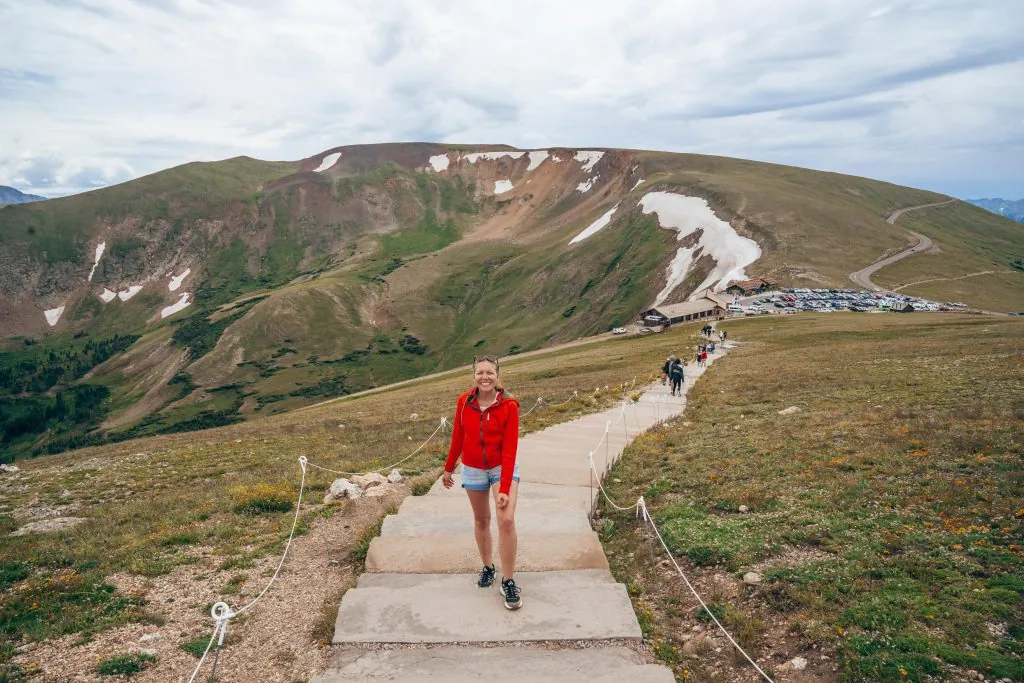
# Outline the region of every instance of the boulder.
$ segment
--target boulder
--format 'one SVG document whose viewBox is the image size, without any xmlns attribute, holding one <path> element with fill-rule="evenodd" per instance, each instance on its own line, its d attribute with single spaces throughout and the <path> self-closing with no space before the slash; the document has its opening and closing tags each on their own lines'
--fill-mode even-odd
<svg viewBox="0 0 1024 683">
<path fill-rule="evenodd" d="M 369 474 L 357 475 L 352 477 L 352 482 L 359 486 L 365 490 L 377 486 L 388 483 L 388 478 L 378 473 L 374 472 Z"/>
<path fill-rule="evenodd" d="M 364 494 L 367 498 L 380 497 L 386 496 L 392 492 L 395 489 L 389 485 L 379 485 L 366 490 Z"/>
<path fill-rule="evenodd" d="M 14 473 L 18 472 L 20 468 L 16 466 L 5 464 L 0 464 L 0 472 L 7 473 Z"/>
<path fill-rule="evenodd" d="M 801 408 L 797 406 L 791 406 L 791 407 L 778 411 L 778 415 L 790 415 L 802 412 Z"/>
<path fill-rule="evenodd" d="M 800 671 L 805 669 L 808 665 L 808 660 L 802 657 L 798 656 L 789 661 L 789 668 L 795 671 Z"/>
<path fill-rule="evenodd" d="M 741 513 L 747 513 L 750 511 L 749 510 L 748 506 L 744 505 L 740 505 L 737 510 Z"/>
<path fill-rule="evenodd" d="M 332 483 L 330 488 L 324 499 L 325 503 L 346 498 L 353 499 L 357 499 L 361 497 L 363 493 L 360 487 L 345 478 L 339 478 Z"/>
<path fill-rule="evenodd" d="M 759 585 L 763 582 L 763 576 L 756 572 L 746 572 L 743 577 L 743 582 L 748 585 L 754 586 Z"/>
<path fill-rule="evenodd" d="M 404 479 L 401 473 L 398 469 L 392 469 L 392 470 L 387 477 L 387 481 L 393 484 L 401 483 Z"/>
<path fill-rule="evenodd" d="M 411 421 L 415 421 L 419 419 L 420 418 L 419 414 L 414 412 L 410 415 L 409 420 Z"/>
</svg>

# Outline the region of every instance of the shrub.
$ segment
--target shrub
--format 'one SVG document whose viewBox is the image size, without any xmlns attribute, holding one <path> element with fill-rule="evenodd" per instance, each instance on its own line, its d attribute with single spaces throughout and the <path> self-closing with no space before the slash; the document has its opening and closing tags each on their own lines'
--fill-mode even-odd
<svg viewBox="0 0 1024 683">
<path fill-rule="evenodd" d="M 191 654 L 198 659 L 203 655 L 210 642 L 210 636 L 206 635 L 200 635 L 183 642 L 178 646 L 183 650 Z"/>
<path fill-rule="evenodd" d="M 146 653 L 129 653 L 131 654 L 120 655 L 102 660 L 98 666 L 98 674 L 106 676 L 132 674 L 140 672 L 148 666 L 156 661 L 155 657 Z"/>
<path fill-rule="evenodd" d="M 286 512 L 291 510 L 295 496 L 291 489 L 285 487 L 266 484 L 257 484 L 252 486 L 242 486 L 231 488 L 231 494 L 233 501 L 233 510 L 237 513 L 255 515 L 273 512 Z"/>
</svg>

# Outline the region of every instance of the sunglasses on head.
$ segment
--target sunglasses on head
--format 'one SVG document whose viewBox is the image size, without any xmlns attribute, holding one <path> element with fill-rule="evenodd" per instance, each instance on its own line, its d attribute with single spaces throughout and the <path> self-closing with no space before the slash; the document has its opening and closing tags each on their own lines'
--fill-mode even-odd
<svg viewBox="0 0 1024 683">
<path fill-rule="evenodd" d="M 497 368 L 499 363 L 498 362 L 498 357 L 493 355 L 485 355 L 481 356 L 474 356 L 474 364 L 482 362 L 489 362 L 494 364 Z"/>
</svg>

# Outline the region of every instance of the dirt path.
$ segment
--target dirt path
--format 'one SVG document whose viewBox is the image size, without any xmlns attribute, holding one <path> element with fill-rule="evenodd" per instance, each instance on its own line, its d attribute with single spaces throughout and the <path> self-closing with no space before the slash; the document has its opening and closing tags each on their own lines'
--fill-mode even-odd
<svg viewBox="0 0 1024 683">
<path fill-rule="evenodd" d="M 449 369 L 354 393 L 295 409 L 294 413 L 315 408 L 336 402 L 386 391 L 459 373 L 466 373 L 470 368 L 470 364 Z M 526 352 L 503 358 L 501 364 L 522 358 L 526 358 L 561 351 L 567 349 L 604 341 L 613 338 L 612 333 L 602 333 L 602 334 L 586 337 L 570 342 Z"/>
<path fill-rule="evenodd" d="M 1010 271 L 997 271 L 992 270 L 988 271 L 983 271 L 952 278 L 935 278 L 918 281 L 899 286 L 891 290 L 894 292 L 898 292 L 908 287 L 938 281 L 953 281 L 983 275 L 1005 273 Z"/>
</svg>

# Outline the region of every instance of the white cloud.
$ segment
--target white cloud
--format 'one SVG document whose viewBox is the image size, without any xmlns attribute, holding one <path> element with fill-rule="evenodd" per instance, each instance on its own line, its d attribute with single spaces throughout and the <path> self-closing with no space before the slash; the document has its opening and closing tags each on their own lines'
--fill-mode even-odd
<svg viewBox="0 0 1024 683">
<path fill-rule="evenodd" d="M 926 185 L 953 192 L 968 182 L 1001 182 L 1024 196 L 1024 171 L 1016 161 L 1024 151 L 1024 16 L 1015 0 L 969 3 L 946 0 L 895 0 L 867 5 L 806 0 L 691 2 L 687 1 L 475 3 L 463 0 L 245 2 L 222 0 L 71 0 L 21 4 L 0 0 L 0 102 L 0 183 L 48 195 L 110 183 L 177 164 L 246 154 L 267 159 L 302 159 L 342 144 L 416 139 L 511 144 L 523 147 L 632 147 L 714 153 L 825 168 Z"/>
</svg>

